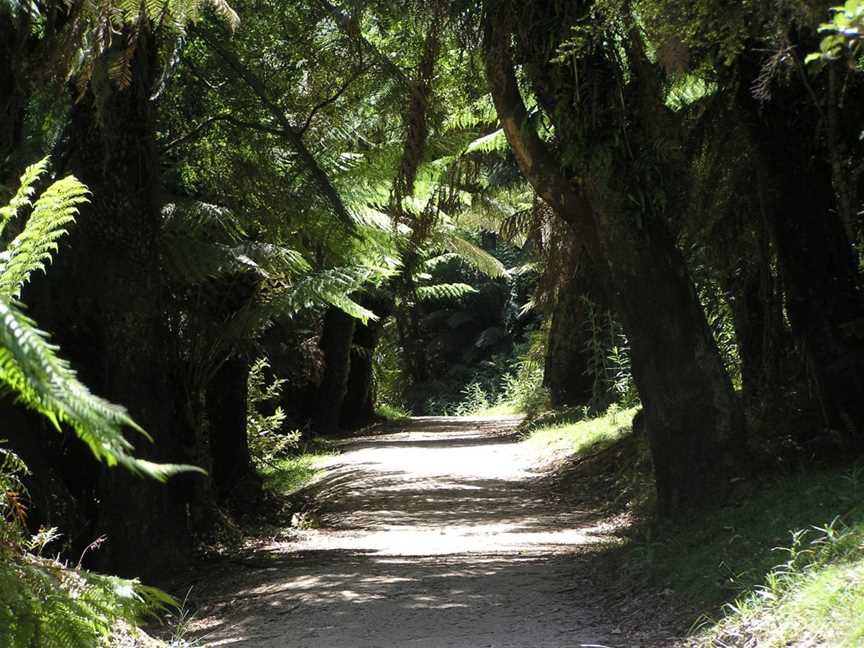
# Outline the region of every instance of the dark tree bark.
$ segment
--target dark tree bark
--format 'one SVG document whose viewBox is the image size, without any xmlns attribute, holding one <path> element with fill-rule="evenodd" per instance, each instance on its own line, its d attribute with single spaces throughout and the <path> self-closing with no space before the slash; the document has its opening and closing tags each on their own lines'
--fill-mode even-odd
<svg viewBox="0 0 864 648">
<path fill-rule="evenodd" d="M 0 7 L 0 184 L 12 180 L 11 174 L 20 170 L 13 170 L 8 162 L 20 145 L 23 133 L 25 97 L 23 88 L 21 86 L 19 57 L 22 41 L 22 29 L 26 35 L 30 27 L 24 20 L 13 17 L 9 6 L 5 4 Z"/>
<path fill-rule="evenodd" d="M 486 69 L 499 118 L 522 171 L 538 193 L 568 223 L 594 260 L 608 264 L 615 308 L 630 338 L 633 375 L 642 400 L 654 463 L 660 516 L 680 516 L 718 500 L 727 489 L 729 477 L 738 470 L 743 443 L 743 418 L 685 264 L 661 216 L 635 221 L 624 208 L 624 190 L 593 186 L 591 178 L 572 182 L 562 163 L 531 129 L 513 70 L 510 48 L 511 29 L 505 9 L 491 10 L 487 25 Z M 554 104 L 545 106 L 562 141 L 579 141 L 567 118 L 574 90 L 545 70 L 549 58 L 541 52 L 529 65 L 547 87 L 538 88 L 539 96 L 555 97 Z M 568 35 L 569 23 L 557 14 L 557 3 L 531 3 L 530 8 Z M 617 162 L 615 177 L 628 178 L 633 174 L 625 162 Z"/>
<path fill-rule="evenodd" d="M 791 339 L 783 322 L 782 295 L 778 282 L 771 269 L 772 255 L 764 228 L 760 225 L 756 233 L 758 252 L 750 258 L 741 258 L 737 268 L 726 270 L 723 287 L 729 292 L 732 318 L 741 364 L 741 375 L 743 396 L 748 405 L 758 405 L 767 397 L 776 392 L 781 385 L 788 385 L 792 377 L 782 375 L 784 367 L 788 369 L 788 358 L 795 355 Z"/>
<path fill-rule="evenodd" d="M 391 314 L 393 309 L 393 297 L 383 291 L 375 291 L 362 295 L 359 299 L 359 303 L 375 312 L 379 319 L 368 323 L 356 322 L 355 326 L 347 389 L 340 413 L 340 425 L 347 429 L 355 429 L 373 422 L 375 415 L 375 395 L 373 369 L 374 353 L 383 331 L 383 320 Z"/>
<path fill-rule="evenodd" d="M 783 157 L 781 185 L 771 217 L 786 294 L 786 308 L 792 332 L 800 347 L 810 379 L 818 397 L 826 426 L 845 443 L 864 450 L 864 314 L 864 306 L 851 246 L 839 217 L 829 208 L 835 197 L 828 169 L 819 167 L 808 169 L 795 165 L 787 152 Z"/>
<path fill-rule="evenodd" d="M 588 369 L 592 358 L 589 347 L 591 336 L 588 320 L 587 307 L 583 299 L 587 294 L 586 280 L 578 276 L 569 277 L 559 289 L 556 302 L 553 308 L 544 367 L 544 385 L 549 389 L 552 403 L 556 406 L 586 406 L 591 403 L 594 392 L 594 378 L 589 374 Z"/>
<path fill-rule="evenodd" d="M 336 307 L 330 307 L 326 313 L 319 345 L 324 355 L 324 375 L 318 393 L 314 423 L 315 431 L 319 434 L 332 434 L 338 431 L 340 413 L 347 391 L 347 387 L 351 364 L 351 352 L 356 320 Z"/>
<path fill-rule="evenodd" d="M 756 62 L 742 58 L 737 98 L 742 117 L 759 157 L 759 180 L 767 187 L 765 202 L 768 222 L 776 250 L 786 298 L 786 309 L 793 337 L 802 355 L 811 386 L 818 400 L 826 428 L 840 445 L 864 450 L 864 296 L 853 250 L 841 212 L 835 185 L 837 180 L 831 159 L 815 136 L 804 136 L 820 119 L 820 114 L 799 85 L 792 85 L 765 105 L 753 98 L 748 80 L 758 73 Z M 858 81 L 849 91 L 848 104 L 857 117 L 857 104 L 864 89 Z"/>
<path fill-rule="evenodd" d="M 341 407 L 339 424 L 346 429 L 357 429 L 372 422 L 375 416 L 374 412 L 375 396 L 373 374 L 373 354 L 381 332 L 380 324 L 371 322 L 367 324 L 357 323 L 355 327 L 349 374 L 346 386 L 346 393 Z"/>
<path fill-rule="evenodd" d="M 99 394 L 126 406 L 136 421 L 155 439 L 153 444 L 134 438 L 137 455 L 156 461 L 181 461 L 173 396 L 178 387 L 171 384 L 163 352 L 166 347 L 166 328 L 163 314 L 157 244 L 159 223 L 158 166 L 154 143 L 154 110 L 149 98 L 155 55 L 151 36 L 144 25 L 139 34 L 130 87 L 120 91 L 108 80 L 106 58 L 98 60 L 92 81 L 100 99 L 90 91 L 74 105 L 71 116 L 74 153 L 69 168 L 92 190 L 91 203 L 83 209 L 46 282 L 45 302 L 33 304 L 39 322 L 56 333 L 56 339 L 88 385 Z M 92 470 L 99 470 L 97 529 L 109 538 L 104 548 L 96 554 L 100 567 L 121 573 L 144 575 L 176 566 L 185 560 L 189 547 L 184 495 L 175 482 L 164 485 L 132 475 L 122 470 L 93 466 Z"/>
<path fill-rule="evenodd" d="M 217 496 L 221 501 L 247 508 L 253 506 L 261 497 L 262 481 L 252 463 L 247 436 L 247 382 L 250 368 L 248 362 L 234 355 L 221 366 L 209 387 L 207 395 L 207 416 L 209 427 L 212 458 L 212 477 Z"/>
<path fill-rule="evenodd" d="M 613 273 L 617 310 L 630 337 L 633 376 L 641 398 L 654 464 L 659 513 L 664 516 L 679 516 L 711 503 L 727 489 L 729 478 L 743 470 L 744 426 L 742 413 L 683 259 L 662 222 L 653 222 L 643 230 L 630 229 L 614 231 L 614 247 L 630 252 L 626 259 L 615 259 Z"/>
</svg>

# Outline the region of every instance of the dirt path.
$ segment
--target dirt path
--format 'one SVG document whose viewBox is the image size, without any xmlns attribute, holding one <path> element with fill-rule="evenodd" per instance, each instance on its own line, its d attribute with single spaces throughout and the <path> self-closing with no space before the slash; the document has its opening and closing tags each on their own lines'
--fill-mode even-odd
<svg viewBox="0 0 864 648">
<path fill-rule="evenodd" d="M 543 469 L 513 434 L 517 419 L 420 418 L 401 431 L 352 440 L 341 455 L 332 461 L 318 487 L 320 509 L 313 518 L 321 527 L 292 533 L 291 540 L 265 543 L 244 565 L 216 574 L 205 574 L 208 600 L 194 623 L 195 634 L 205 646 L 360 648 L 542 648 L 639 645 L 622 637 L 613 625 L 603 623 L 584 576 L 583 554 L 602 541 L 610 526 L 601 519 L 551 495 L 540 486 Z"/>
</svg>

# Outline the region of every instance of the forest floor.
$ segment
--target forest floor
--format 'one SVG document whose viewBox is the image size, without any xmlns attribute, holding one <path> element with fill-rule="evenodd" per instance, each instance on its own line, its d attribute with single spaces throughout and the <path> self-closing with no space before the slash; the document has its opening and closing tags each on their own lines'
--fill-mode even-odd
<svg viewBox="0 0 864 648">
<path fill-rule="evenodd" d="M 284 529 L 249 543 L 243 557 L 197 568 L 189 581 L 197 608 L 187 638 L 202 646 L 369 648 L 532 648 L 665 646 L 674 639 L 662 629 L 662 597 L 646 603 L 637 622 L 622 623 L 622 610 L 612 608 L 593 583 L 605 578 L 595 557 L 616 542 L 615 531 L 624 521 L 618 516 L 601 514 L 570 481 L 566 489 L 556 486 L 556 464 L 519 441 L 517 417 L 491 418 L 422 418 L 345 442 L 342 453 L 326 462 L 322 476 L 304 493 L 309 509 L 295 517 L 306 529 Z"/>
</svg>

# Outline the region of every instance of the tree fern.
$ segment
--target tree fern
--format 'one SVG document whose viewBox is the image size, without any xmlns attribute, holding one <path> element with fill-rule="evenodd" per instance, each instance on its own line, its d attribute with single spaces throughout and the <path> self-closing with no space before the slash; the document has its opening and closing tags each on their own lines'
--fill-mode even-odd
<svg viewBox="0 0 864 648">
<path fill-rule="evenodd" d="M 276 296 L 271 303 L 272 312 L 281 316 L 288 316 L 306 308 L 315 307 L 328 304 L 339 308 L 349 315 L 365 322 L 377 319 L 377 315 L 373 312 L 357 303 L 349 296 L 368 284 L 380 282 L 391 273 L 386 267 L 360 267 L 334 268 L 311 274 L 302 278 Z"/>
<path fill-rule="evenodd" d="M 438 238 L 443 246 L 456 255 L 464 262 L 479 272 L 492 278 L 507 276 L 507 271 L 502 262 L 490 254 L 454 232 L 443 231 L 438 234 Z"/>
<path fill-rule="evenodd" d="M 287 279 L 311 271 L 311 266 L 302 253 L 287 247 L 270 242 L 250 239 L 232 211 L 223 207 L 194 200 L 187 200 L 180 202 L 172 202 L 162 208 L 163 222 L 161 237 L 161 247 L 173 273 L 173 278 L 181 283 L 195 284 L 207 278 L 244 271 L 253 270 L 271 279 Z"/>
<path fill-rule="evenodd" d="M 90 648 L 107 644 L 122 621 L 132 624 L 156 610 L 177 604 L 169 596 L 154 588 L 142 586 L 138 581 L 93 573 L 82 569 L 72 569 L 59 562 L 3 549 L 0 558 L 0 624 L 4 648 Z"/>
</svg>

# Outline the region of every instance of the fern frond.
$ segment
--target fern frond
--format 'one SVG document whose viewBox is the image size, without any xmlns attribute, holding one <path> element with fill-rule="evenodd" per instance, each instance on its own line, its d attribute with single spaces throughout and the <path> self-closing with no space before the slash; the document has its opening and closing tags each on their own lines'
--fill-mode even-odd
<svg viewBox="0 0 864 648">
<path fill-rule="evenodd" d="M 273 307 L 282 316 L 289 316 L 308 308 L 319 307 L 323 305 L 332 305 L 342 310 L 347 314 L 366 323 L 370 320 L 377 320 L 378 316 L 370 310 L 362 306 L 349 297 L 366 285 L 380 281 L 387 273 L 377 268 L 355 267 L 330 269 L 305 276 L 285 290 L 273 300 Z"/>
<path fill-rule="evenodd" d="M 269 277 L 285 279 L 312 271 L 309 263 L 300 252 L 281 246 L 269 243 L 253 241 L 247 241 L 232 248 L 231 252 L 239 259 L 249 259 L 256 263 Z"/>
<path fill-rule="evenodd" d="M 440 265 L 460 258 L 459 255 L 452 252 L 447 252 L 430 258 L 424 261 L 423 267 L 428 270 L 433 270 Z"/>
<path fill-rule="evenodd" d="M 179 284 L 192 286 L 201 284 L 211 279 L 249 272 L 257 273 L 263 278 L 278 280 L 289 280 L 310 270 L 310 266 L 302 254 L 294 250 L 280 246 L 261 242 L 247 241 L 234 246 L 194 239 L 186 239 L 174 236 L 165 236 L 163 240 L 163 257 L 167 268 L 173 280 Z"/>
<path fill-rule="evenodd" d="M 465 153 L 487 153 L 507 151 L 509 147 L 509 144 L 504 133 L 503 129 L 499 129 L 489 134 L 476 139 L 469 143 L 465 149 Z"/>
<path fill-rule="evenodd" d="M 445 284 L 440 284 L 418 287 L 415 292 L 418 299 L 422 301 L 429 301 L 449 299 L 455 300 L 469 294 L 475 293 L 478 291 L 468 284 L 460 283 L 449 283 Z"/>
<path fill-rule="evenodd" d="M 246 237 L 246 233 L 240 225 L 237 217 L 230 209 L 217 205 L 196 200 L 176 200 L 163 206 L 161 211 L 162 217 L 162 235 L 209 240 L 217 240 L 224 243 L 238 243 Z"/>
<path fill-rule="evenodd" d="M 0 233 L 1 235 L 7 223 L 17 216 L 21 209 L 28 207 L 32 204 L 31 198 L 35 191 L 33 186 L 37 180 L 47 172 L 50 159 L 46 157 L 40 161 L 27 167 L 20 178 L 20 184 L 18 189 L 7 205 L 0 207 Z"/>
<path fill-rule="evenodd" d="M 443 245 L 466 263 L 482 274 L 492 278 L 506 277 L 507 271 L 503 263 L 489 253 L 463 238 L 452 232 L 442 232 L 441 237 Z"/>
<path fill-rule="evenodd" d="M 3 645 L 11 648 L 37 646 L 64 648 L 106 645 L 121 623 L 134 625 L 145 616 L 178 605 L 170 596 L 154 588 L 142 586 L 139 582 L 68 567 L 59 562 L 24 554 L 17 554 L 5 549 L 0 562 L 0 627 L 2 631 Z"/>
<path fill-rule="evenodd" d="M 79 205 L 87 201 L 87 188 L 71 175 L 54 183 L 37 199 L 24 229 L 9 245 L 0 258 L 0 296 L 10 299 L 18 297 L 21 289 L 35 270 L 45 271 L 46 264 L 50 262 L 52 253 L 57 251 L 57 240 L 67 233 L 65 226 L 74 221 Z"/>
<path fill-rule="evenodd" d="M 59 431 L 61 423 L 67 423 L 89 447 L 95 457 L 109 465 L 121 464 L 132 471 L 163 481 L 168 477 L 182 471 L 199 469 L 189 466 L 158 464 L 138 459 L 131 455 L 132 446 L 123 435 L 124 427 L 146 434 L 131 418 L 125 409 L 94 395 L 77 377 L 66 361 L 57 356 L 57 347 L 49 343 L 45 333 L 37 329 L 34 323 L 9 302 L 0 297 L 0 382 L 12 390 L 23 404 L 46 416 Z"/>
<path fill-rule="evenodd" d="M 511 214 L 503 219 L 499 227 L 499 233 L 505 240 L 514 241 L 526 238 L 535 226 L 536 222 L 536 215 L 532 209 L 525 209 Z"/>
</svg>

